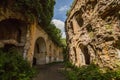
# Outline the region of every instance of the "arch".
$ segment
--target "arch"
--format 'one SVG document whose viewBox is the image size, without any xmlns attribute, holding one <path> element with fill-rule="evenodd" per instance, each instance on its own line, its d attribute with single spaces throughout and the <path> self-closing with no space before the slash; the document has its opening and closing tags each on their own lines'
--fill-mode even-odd
<svg viewBox="0 0 120 80">
<path fill-rule="evenodd" d="M 27 37 L 25 35 L 27 31 L 27 28 L 25 27 L 27 27 L 25 22 L 21 21 L 21 20 L 9 18 L 10 19 L 7 19 L 0 21 L 0 40 L 13 40 L 19 43 L 21 42 L 21 38 L 23 37 L 22 35 L 24 35 L 24 38 Z M 25 32 L 24 34 L 22 33 Z"/>
<path fill-rule="evenodd" d="M 47 51 L 46 47 L 46 43 L 43 37 L 39 37 L 36 41 L 35 43 L 34 50 L 33 63 L 33 65 L 37 65 L 46 64 L 46 51 L 47 53 L 46 49 Z"/>
<path fill-rule="evenodd" d="M 84 23 L 84 21 L 82 17 L 83 12 L 80 8 L 80 10 L 75 12 L 74 15 L 75 18 L 80 27 L 82 27 Z"/>
<path fill-rule="evenodd" d="M 87 46 L 81 45 L 80 44 L 80 48 L 83 54 L 84 58 L 85 64 L 90 64 L 90 54 L 89 54 Z"/>
<path fill-rule="evenodd" d="M 0 20 L 0 43 L 4 44 L 3 45 L 2 48 L 6 49 L 7 52 L 7 48 L 8 49 L 14 46 L 22 55 L 24 54 L 22 54 L 24 49 L 24 45 L 26 41 L 27 27 L 27 23 L 19 19 L 13 18 L 8 18 L 6 19 Z"/>
</svg>

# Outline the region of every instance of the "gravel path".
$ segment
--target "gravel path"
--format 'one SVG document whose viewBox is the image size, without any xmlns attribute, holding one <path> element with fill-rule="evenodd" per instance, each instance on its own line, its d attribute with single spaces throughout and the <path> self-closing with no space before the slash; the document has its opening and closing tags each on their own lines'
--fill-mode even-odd
<svg viewBox="0 0 120 80">
<path fill-rule="evenodd" d="M 60 72 L 64 69 L 64 67 L 62 63 L 60 63 L 58 64 L 42 65 L 38 66 L 37 65 L 37 69 L 38 71 L 39 69 L 38 74 L 33 80 L 68 80 L 64 78 L 66 77 Z"/>
</svg>

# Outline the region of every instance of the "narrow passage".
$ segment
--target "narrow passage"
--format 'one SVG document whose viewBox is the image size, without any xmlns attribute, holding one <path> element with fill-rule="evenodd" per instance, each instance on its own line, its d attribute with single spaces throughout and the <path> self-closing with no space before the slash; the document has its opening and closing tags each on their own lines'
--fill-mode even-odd
<svg viewBox="0 0 120 80">
<path fill-rule="evenodd" d="M 39 70 L 38 74 L 36 76 L 33 80 L 67 80 L 64 75 L 63 75 L 61 71 L 63 70 L 64 66 L 62 63 L 59 63 L 55 64 L 41 65 L 37 66 L 37 70 Z"/>
</svg>

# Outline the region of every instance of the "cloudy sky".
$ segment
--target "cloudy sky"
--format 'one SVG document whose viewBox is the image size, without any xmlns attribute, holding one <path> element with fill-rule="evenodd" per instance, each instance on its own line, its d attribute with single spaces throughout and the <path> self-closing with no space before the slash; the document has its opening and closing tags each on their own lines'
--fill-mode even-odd
<svg viewBox="0 0 120 80">
<path fill-rule="evenodd" d="M 66 14 L 67 10 L 69 10 L 71 5 L 73 1 L 74 0 L 56 0 L 56 3 L 54 9 L 54 16 L 52 21 L 56 26 L 57 27 L 60 29 L 61 29 L 62 33 L 62 37 L 66 38 L 65 37 L 65 32 L 64 27 L 64 23 L 66 19 Z"/>
</svg>

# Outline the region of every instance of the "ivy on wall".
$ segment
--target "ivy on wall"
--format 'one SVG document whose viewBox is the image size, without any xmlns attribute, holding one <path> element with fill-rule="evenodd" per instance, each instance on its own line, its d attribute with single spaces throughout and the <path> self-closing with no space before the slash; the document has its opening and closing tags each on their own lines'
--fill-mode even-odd
<svg viewBox="0 0 120 80">
<path fill-rule="evenodd" d="M 41 26 L 48 34 L 51 38 L 53 42 L 54 42 L 59 46 L 63 46 L 61 39 L 62 39 L 61 34 L 61 33 L 60 29 L 56 28 L 57 27 L 53 24 L 49 24 L 51 23 L 51 19 L 52 19 L 54 10 L 55 0 L 0 0 L 0 7 L 1 5 L 4 9 L 8 8 L 13 11 L 15 12 L 19 12 L 22 13 L 25 17 L 31 21 L 35 20 L 33 19 L 37 19 L 37 20 Z"/>
<path fill-rule="evenodd" d="M 27 17 L 33 19 L 34 16 L 37 20 L 38 20 L 41 25 L 48 26 L 51 21 L 51 20 L 53 16 L 53 12 L 54 8 L 55 0 L 0 0 L 0 6 L 3 6 L 5 8 L 9 8 L 14 11 L 17 12 L 15 11 L 22 13 Z"/>
<path fill-rule="evenodd" d="M 52 39 L 52 41 L 53 41 L 59 46 L 64 46 L 63 43 L 62 38 L 61 34 L 62 36 L 61 30 L 56 27 L 52 22 L 47 28 L 46 31 L 48 34 Z"/>
</svg>

